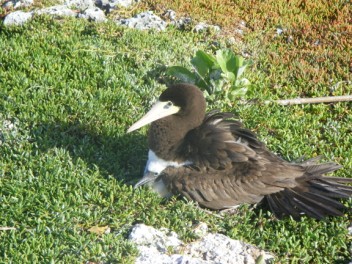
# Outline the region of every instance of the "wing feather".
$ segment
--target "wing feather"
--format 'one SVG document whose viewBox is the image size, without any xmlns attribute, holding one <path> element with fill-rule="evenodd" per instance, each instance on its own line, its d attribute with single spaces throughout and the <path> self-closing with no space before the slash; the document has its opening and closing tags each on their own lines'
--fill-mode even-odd
<svg viewBox="0 0 352 264">
<path fill-rule="evenodd" d="M 248 130 L 243 128 L 241 122 L 234 120 L 228 120 L 234 116 L 228 113 L 221 113 L 214 111 L 207 115 L 202 125 L 187 134 L 186 138 L 178 150 L 179 159 L 190 161 L 192 165 L 180 167 L 167 167 L 160 176 L 167 188 L 175 194 L 180 194 L 197 202 L 202 206 L 215 210 L 228 208 L 245 203 L 253 204 L 259 202 L 265 197 L 272 211 L 279 217 L 290 214 L 295 218 L 299 218 L 303 212 L 312 217 L 320 219 L 327 215 L 340 215 L 344 206 L 333 198 L 347 198 L 352 196 L 352 188 L 344 183 L 352 183 L 352 179 L 347 180 L 342 178 L 327 177 L 323 175 L 336 170 L 341 167 L 334 163 L 317 164 L 319 157 L 308 160 L 299 164 L 286 162 L 272 153 L 256 138 L 255 134 Z"/>
</svg>

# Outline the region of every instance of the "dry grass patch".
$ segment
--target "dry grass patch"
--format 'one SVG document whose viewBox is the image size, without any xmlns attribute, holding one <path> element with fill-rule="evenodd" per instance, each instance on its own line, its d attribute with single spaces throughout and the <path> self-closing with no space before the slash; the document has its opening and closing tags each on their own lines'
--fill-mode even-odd
<svg viewBox="0 0 352 264">
<path fill-rule="evenodd" d="M 189 15 L 197 21 L 205 21 L 222 26 L 222 33 L 229 37 L 234 36 L 240 22 L 245 20 L 246 24 L 245 34 L 241 39 L 245 41 L 245 46 L 242 50 L 250 53 L 256 63 L 257 70 L 263 71 L 269 79 L 274 94 L 278 93 L 279 97 L 284 97 L 288 94 L 294 96 L 308 96 L 339 95 L 346 94 L 351 88 L 350 77 L 352 70 L 351 56 L 352 36 L 352 12 L 347 1 L 319 1 L 315 2 L 296 0 L 287 2 L 275 0 L 265 1 L 243 1 L 217 0 L 210 3 L 204 0 L 182 1 L 168 1 L 154 0 L 146 2 L 149 8 L 153 9 L 160 13 L 170 8 L 176 11 L 179 16 Z M 235 50 L 239 49 L 238 41 L 232 46 Z M 279 34 L 278 29 L 282 30 Z"/>
</svg>

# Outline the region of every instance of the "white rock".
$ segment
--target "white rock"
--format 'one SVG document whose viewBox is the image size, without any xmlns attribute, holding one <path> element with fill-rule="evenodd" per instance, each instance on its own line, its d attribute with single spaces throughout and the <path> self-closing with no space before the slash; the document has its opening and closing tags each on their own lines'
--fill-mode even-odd
<svg viewBox="0 0 352 264">
<path fill-rule="evenodd" d="M 186 27 L 191 25 L 192 23 L 192 18 L 188 17 L 181 17 L 181 18 L 177 20 L 171 21 L 171 24 L 176 26 L 177 28 L 181 29 L 185 29 Z"/>
<path fill-rule="evenodd" d="M 195 258 L 188 256 L 175 254 L 170 256 L 170 262 L 167 263 L 173 264 L 209 264 L 209 262 L 196 258 Z M 165 264 L 167 264 L 166 263 L 162 263 Z"/>
<path fill-rule="evenodd" d="M 139 253 L 135 263 L 142 264 L 219 264 L 230 264 L 234 263 L 239 264 L 254 264 L 259 257 L 262 257 L 265 262 L 273 258 L 271 255 L 253 246 L 240 241 L 231 239 L 221 234 L 205 234 L 203 231 L 204 237 L 194 242 L 187 244 L 183 243 L 178 237 L 177 234 L 166 229 L 157 230 L 152 227 L 140 224 L 133 227 L 128 239 L 137 245 Z M 207 230 L 204 224 L 200 224 L 202 230 Z"/>
<path fill-rule="evenodd" d="M 15 122 L 6 119 L 2 120 L 2 116 L 0 114 L 0 147 L 7 139 L 16 138 L 17 138 L 18 134 L 18 124 L 15 120 Z"/>
<path fill-rule="evenodd" d="M 263 256 L 265 260 L 273 257 L 253 246 L 238 240 L 234 240 L 225 236 L 221 234 L 208 234 L 200 240 L 192 243 L 186 246 L 186 250 L 184 252 L 190 255 L 204 260 L 209 261 L 209 263 L 220 263 L 224 264 L 239 263 L 255 264 L 258 257 Z"/>
<path fill-rule="evenodd" d="M 32 0 L 13 0 L 9 1 L 5 4 L 9 4 L 15 9 L 17 9 L 21 7 L 28 7 L 32 5 L 33 5 L 34 1 Z"/>
<path fill-rule="evenodd" d="M 81 10 L 84 10 L 88 8 L 92 8 L 95 7 L 95 0 L 65 0 L 64 5 L 65 5 L 69 8 L 73 8 Z"/>
<path fill-rule="evenodd" d="M 193 31 L 197 33 L 203 32 L 209 29 L 211 29 L 217 32 L 220 31 L 220 27 L 218 26 L 210 25 L 203 22 L 198 23 L 196 26 L 195 26 Z"/>
<path fill-rule="evenodd" d="M 116 1 L 112 0 L 114 1 L 109 1 L 110 3 L 110 5 L 115 6 L 113 7 L 118 6 L 127 7 L 131 6 L 134 2 L 137 2 L 133 0 L 114 0 Z"/>
<path fill-rule="evenodd" d="M 276 30 L 276 34 L 279 35 L 280 35 L 285 31 L 281 28 L 279 26 Z"/>
<path fill-rule="evenodd" d="M 229 45 L 234 45 L 237 41 L 235 37 L 231 37 L 226 40 Z"/>
<path fill-rule="evenodd" d="M 241 29 L 235 29 L 234 31 L 239 34 L 242 35 L 244 34 L 243 30 Z"/>
<path fill-rule="evenodd" d="M 244 20 L 241 20 L 239 23 L 240 26 L 245 27 L 246 27 L 247 24 L 246 23 Z"/>
<path fill-rule="evenodd" d="M 11 0 L 9 1 L 5 1 L 2 6 L 3 8 L 8 9 L 12 8 L 17 9 L 21 7 L 27 7 L 33 5 L 34 0 Z"/>
<path fill-rule="evenodd" d="M 166 22 L 163 20 L 158 16 L 154 15 L 152 11 L 149 11 L 138 14 L 134 17 L 126 19 L 121 19 L 116 22 L 119 24 L 124 25 L 129 27 L 132 28 L 143 30 L 151 29 L 155 29 L 161 31 L 165 30 L 166 28 Z"/>
<path fill-rule="evenodd" d="M 3 23 L 5 26 L 18 25 L 22 25 L 26 22 L 33 17 L 33 13 L 31 12 L 16 11 L 7 15 L 4 20 Z"/>
<path fill-rule="evenodd" d="M 182 241 L 178 239 L 177 233 L 164 229 L 159 230 L 152 228 L 154 227 L 147 226 L 143 224 L 136 224 L 133 228 L 128 238 L 139 245 L 144 246 L 148 246 L 157 250 L 162 253 L 167 253 L 169 247 L 176 248 L 182 245 Z"/>
<path fill-rule="evenodd" d="M 96 3 L 97 6 L 102 8 L 108 11 L 109 13 L 111 9 L 116 9 L 120 7 L 125 7 L 125 8 L 129 7 L 135 3 L 139 2 L 139 0 L 97 0 Z"/>
<path fill-rule="evenodd" d="M 97 8 L 89 8 L 87 9 L 82 13 L 78 15 L 79 18 L 83 18 L 88 20 L 91 21 L 99 22 L 103 22 L 107 20 L 104 11 L 100 9 L 96 7 Z"/>
<path fill-rule="evenodd" d="M 179 254 L 174 254 L 170 255 L 161 253 L 155 248 L 151 248 L 146 246 L 140 246 L 139 248 L 138 246 L 140 256 L 135 260 L 135 264 L 189 264 L 209 264 L 208 262 L 188 256 L 184 256 Z"/>
<path fill-rule="evenodd" d="M 11 10 L 9 9 L 14 8 L 15 1 L 13 0 L 8 1 L 1 4 L 3 5 L 1 7 L 6 10 Z"/>
<path fill-rule="evenodd" d="M 16 9 L 22 7 L 28 7 L 32 5 L 33 5 L 34 1 L 35 0 L 18 0 L 20 1 L 15 1 L 15 3 L 14 8 Z"/>
<path fill-rule="evenodd" d="M 171 20 L 171 21 L 175 21 L 176 19 L 176 12 L 173 10 L 169 9 L 162 15 L 165 17 Z"/>
<path fill-rule="evenodd" d="M 56 17 L 63 17 L 67 16 L 72 17 L 76 17 L 77 15 L 77 13 L 72 10 L 65 5 L 56 5 L 58 6 L 54 6 L 46 8 L 36 11 L 37 14 L 47 14 Z"/>
<path fill-rule="evenodd" d="M 202 223 L 200 223 L 193 227 L 193 232 L 196 236 L 200 238 L 205 236 L 207 234 L 208 230 L 208 226 L 204 223 L 200 222 Z"/>
<path fill-rule="evenodd" d="M 4 120 L 2 124 L 2 128 L 0 128 L 0 131 L 4 130 L 9 131 L 15 131 L 17 129 L 15 124 L 12 121 L 8 120 Z"/>
<path fill-rule="evenodd" d="M 348 234 L 351 235 L 352 235 L 352 226 L 349 226 L 348 229 Z"/>
</svg>

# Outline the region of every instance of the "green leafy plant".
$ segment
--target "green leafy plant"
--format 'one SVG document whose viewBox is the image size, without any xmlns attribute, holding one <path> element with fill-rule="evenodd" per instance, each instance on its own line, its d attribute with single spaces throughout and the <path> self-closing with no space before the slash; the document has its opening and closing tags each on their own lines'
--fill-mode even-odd
<svg viewBox="0 0 352 264">
<path fill-rule="evenodd" d="M 191 71 L 184 67 L 180 66 L 173 66 L 168 68 L 167 74 L 176 78 L 183 82 L 194 84 L 203 89 L 206 95 L 207 96 L 216 97 L 220 93 L 225 93 L 225 98 L 232 99 L 239 97 L 244 96 L 250 87 L 250 83 L 248 79 L 241 77 L 249 63 L 242 57 L 234 54 L 231 50 L 226 49 L 224 50 L 218 50 L 215 56 L 206 53 L 200 50 L 197 51 L 195 56 L 190 61 L 194 69 Z"/>
</svg>

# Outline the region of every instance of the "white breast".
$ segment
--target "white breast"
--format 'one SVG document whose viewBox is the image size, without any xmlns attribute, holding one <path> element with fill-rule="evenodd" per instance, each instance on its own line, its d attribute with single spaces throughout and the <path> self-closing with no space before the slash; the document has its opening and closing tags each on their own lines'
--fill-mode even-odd
<svg viewBox="0 0 352 264">
<path fill-rule="evenodd" d="M 148 155 L 148 159 L 144 172 L 144 177 L 148 175 L 150 173 L 160 174 L 165 168 L 170 167 L 180 167 L 191 164 L 192 163 L 188 161 L 180 163 L 173 161 L 167 161 L 163 159 L 158 157 L 152 150 L 149 150 Z M 157 192 L 160 196 L 164 197 L 168 197 L 172 195 L 171 194 L 167 189 L 162 180 L 161 180 L 151 183 L 150 185 L 156 193 Z"/>
<path fill-rule="evenodd" d="M 180 163 L 172 161 L 167 161 L 163 159 L 158 157 L 152 150 L 149 150 L 148 155 L 148 160 L 144 172 L 153 172 L 159 174 L 166 168 L 169 167 L 179 167 L 191 164 L 192 163 L 188 161 Z"/>
</svg>

